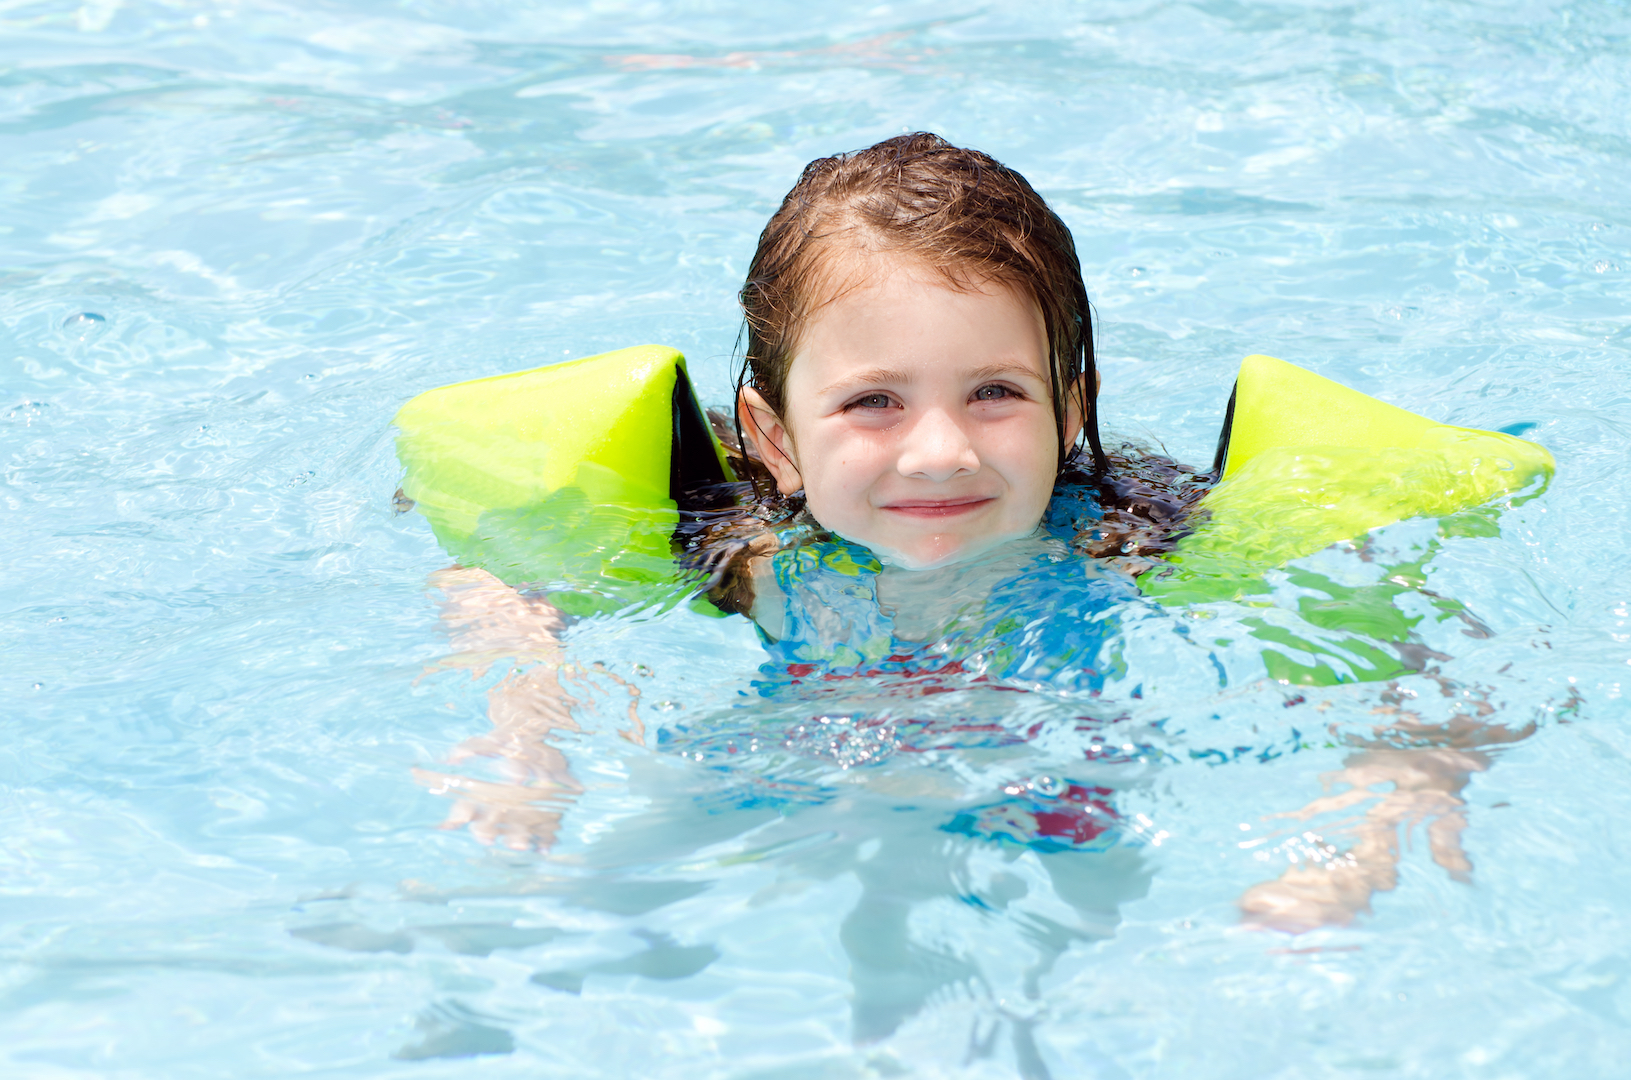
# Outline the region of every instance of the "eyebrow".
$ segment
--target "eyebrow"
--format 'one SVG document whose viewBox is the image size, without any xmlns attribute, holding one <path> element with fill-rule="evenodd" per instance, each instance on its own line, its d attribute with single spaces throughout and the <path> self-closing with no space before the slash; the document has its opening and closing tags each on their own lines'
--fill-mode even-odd
<svg viewBox="0 0 1631 1080">
<path fill-rule="evenodd" d="M 877 368 L 865 371 L 841 379 L 818 392 L 823 395 L 846 390 L 852 387 L 881 384 L 908 384 L 913 381 L 910 373 L 894 369 Z"/>
<path fill-rule="evenodd" d="M 1007 375 L 1021 375 L 1033 378 L 1040 378 L 1047 379 L 1045 373 L 1041 375 L 1029 366 L 1019 362 L 1009 361 L 987 365 L 978 369 L 971 373 L 975 379 L 982 380 Z"/>
</svg>

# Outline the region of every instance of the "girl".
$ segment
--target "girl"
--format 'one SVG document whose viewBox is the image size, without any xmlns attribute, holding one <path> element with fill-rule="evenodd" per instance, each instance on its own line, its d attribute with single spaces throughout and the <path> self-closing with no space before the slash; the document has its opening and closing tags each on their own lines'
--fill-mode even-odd
<svg viewBox="0 0 1631 1080">
<path fill-rule="evenodd" d="M 714 418 L 748 483 L 695 492 L 677 536 L 688 562 L 715 571 L 710 598 L 725 610 L 751 615 L 772 658 L 755 707 L 664 727 L 666 746 L 700 762 L 766 741 L 846 766 L 898 751 L 1019 743 L 1007 722 L 1022 705 L 1010 695 L 962 693 L 937 710 L 926 695 L 938 691 L 1047 689 L 1094 693 L 1117 671 L 1118 624 L 1143 610 L 1128 579 L 1181 537 L 1186 517 L 1213 477 L 1156 457 L 1106 454 L 1098 433 L 1091 315 L 1070 231 L 1022 177 L 985 155 L 919 132 L 811 163 L 763 231 L 741 294 L 747 341 L 733 418 Z M 500 757 L 510 768 L 509 784 L 424 773 L 425 782 L 463 797 L 447 823 L 520 848 L 549 846 L 564 803 L 582 791 L 548 733 L 576 727 L 558 649 L 559 612 L 478 570 L 454 569 L 438 577 L 460 648 L 472 665 L 507 656 L 519 663 L 492 693 L 493 734 L 467 742 L 463 753 Z M 1527 733 L 1412 730 L 1428 747 L 1370 746 L 1347 763 L 1352 792 L 1311 804 L 1306 815 L 1372 798 L 1371 785 L 1390 780 L 1399 789 L 1372 807 L 1358 843 L 1333 872 L 1297 869 L 1251 890 L 1241 901 L 1249 920 L 1289 931 L 1347 922 L 1393 881 L 1399 820 L 1428 816 L 1434 859 L 1464 875 L 1459 791 L 1488 761 L 1481 747 Z M 939 830 L 1017 842 L 1045 855 L 1093 847 L 1116 814 L 1111 791 L 1057 779 L 1047 789 L 1011 783 L 984 805 L 968 806 L 962 791 L 938 795 L 959 808 Z M 882 872 L 853 867 L 867 893 L 845 926 L 855 940 L 905 941 L 899 867 L 924 861 L 922 834 L 899 840 Z M 901 1015 L 901 957 L 857 946 L 852 952 L 857 1037 L 882 1035 Z M 940 984 L 929 979 L 902 999 L 926 1000 Z M 1049 872 L 1062 889 L 1073 864 L 1053 861 Z M 1131 869 L 1121 876 L 1129 896 L 1142 887 Z"/>
<path fill-rule="evenodd" d="M 1127 576 L 1070 554 L 1070 546 L 1136 572 L 1139 557 L 1169 548 L 1208 477 L 1158 459 L 1110 459 L 1099 441 L 1091 315 L 1071 233 L 1022 176 L 985 155 L 919 132 L 811 163 L 763 231 L 742 292 L 747 341 L 733 424 L 737 471 L 755 482 L 700 493 L 678 535 L 689 561 L 716 570 L 711 597 L 722 608 L 752 616 L 771 654 L 770 683 L 849 675 L 1097 690 L 1114 668 L 1114 613 L 1135 597 Z M 571 797 L 577 786 L 541 735 L 570 721 L 554 674 L 517 674 L 494 689 L 495 734 L 469 744 L 468 752 L 502 756 L 514 767 L 515 785 L 491 785 L 430 773 L 426 781 L 466 797 L 449 821 L 519 847 L 548 844 L 558 815 L 537 809 L 543 797 Z M 539 661 L 552 655 L 560 616 L 540 600 L 519 597 L 481 571 L 456 569 L 437 581 L 449 597 L 446 616 L 478 663 L 506 650 Z"/>
<path fill-rule="evenodd" d="M 1079 618 L 1131 593 L 1125 579 L 1068 556 L 1066 539 L 1093 555 L 1144 555 L 1171 547 L 1187 509 L 1205 490 L 1204 477 L 1154 458 L 1143 467 L 1184 481 L 1159 487 L 1133 469 L 1114 474 L 1098 434 L 1091 314 L 1071 233 L 1022 176 L 985 155 L 920 132 L 810 164 L 763 231 L 741 295 L 747 334 L 735 419 L 742 470 L 758 470 L 793 507 L 789 524 L 731 569 L 713 595 L 720 606 L 752 615 L 778 659 L 796 665 L 841 657 L 870 663 L 903 653 L 903 643 L 939 640 L 961 620 L 972 635 L 998 624 L 991 593 L 1006 586 L 1021 623 L 1050 610 L 1054 616 L 1006 651 L 1075 667 L 1095 688 L 1103 675 L 1089 658 L 1101 641 Z M 1003 674 L 988 662 L 1004 651 L 992 638 L 981 652 L 984 676 Z"/>
</svg>

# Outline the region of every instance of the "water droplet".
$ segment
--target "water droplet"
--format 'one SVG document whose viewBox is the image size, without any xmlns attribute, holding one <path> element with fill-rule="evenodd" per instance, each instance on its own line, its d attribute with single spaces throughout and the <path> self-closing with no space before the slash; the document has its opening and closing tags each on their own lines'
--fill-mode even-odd
<svg viewBox="0 0 1631 1080">
<path fill-rule="evenodd" d="M 102 314 L 87 311 L 74 314 L 64 320 L 61 327 L 69 338 L 80 341 L 88 341 L 101 335 L 106 330 L 107 320 Z"/>
</svg>

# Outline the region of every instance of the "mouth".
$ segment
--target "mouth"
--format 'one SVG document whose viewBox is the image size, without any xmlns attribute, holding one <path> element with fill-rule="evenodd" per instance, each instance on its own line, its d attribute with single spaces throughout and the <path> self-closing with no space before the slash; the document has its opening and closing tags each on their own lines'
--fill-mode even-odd
<svg viewBox="0 0 1631 1080">
<path fill-rule="evenodd" d="M 903 500 L 884 505 L 883 510 L 906 517 L 927 520 L 941 520 L 975 513 L 994 502 L 995 498 L 980 496 L 969 496 L 964 498 Z"/>
</svg>

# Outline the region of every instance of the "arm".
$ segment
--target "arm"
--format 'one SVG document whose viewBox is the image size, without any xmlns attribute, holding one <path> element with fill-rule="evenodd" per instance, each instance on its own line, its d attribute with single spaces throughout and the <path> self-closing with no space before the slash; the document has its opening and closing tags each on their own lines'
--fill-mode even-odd
<svg viewBox="0 0 1631 1080">
<path fill-rule="evenodd" d="M 471 668 L 478 676 L 496 662 L 510 662 L 515 668 L 489 692 L 490 732 L 467 739 L 450 754 L 450 765 L 479 756 L 497 759 L 504 780 L 482 781 L 449 773 L 415 769 L 415 778 L 434 792 L 459 799 L 441 827 L 451 829 L 467 826 L 482 843 L 500 842 L 517 850 L 548 849 L 557 834 L 564 805 L 582 791 L 560 750 L 546 741 L 551 732 L 580 730 L 569 709 L 576 703 L 560 685 L 561 653 L 558 634 L 565 623 L 557 610 L 541 598 L 524 596 L 481 569 L 455 567 L 432 574 L 429 584 L 442 591 L 441 616 L 451 633 L 454 650 L 442 666 Z"/>
<path fill-rule="evenodd" d="M 1401 749 L 1380 737 L 1345 760 L 1343 769 L 1321 776 L 1326 790 L 1343 783 L 1348 790 L 1316 799 L 1297 811 L 1273 816 L 1306 821 L 1316 816 L 1369 804 L 1361 816 L 1342 827 L 1353 842 L 1342 852 L 1319 837 L 1311 846 L 1308 857 L 1290 867 L 1277 880 L 1253 886 L 1239 899 L 1245 920 L 1260 927 L 1293 933 L 1349 924 L 1360 913 L 1369 910 L 1373 893 L 1395 888 L 1400 857 L 1399 832 L 1424 823 L 1432 860 L 1456 880 L 1469 883 L 1472 867 L 1460 840 L 1468 823 L 1462 793 L 1475 773 L 1486 771 L 1492 762 L 1489 746 L 1521 740 L 1536 730 L 1532 724 L 1516 731 L 1465 719 L 1430 728 L 1409 719 L 1378 735 L 1404 736 L 1421 745 Z M 1371 790 L 1380 785 L 1391 785 L 1391 791 Z"/>
</svg>

